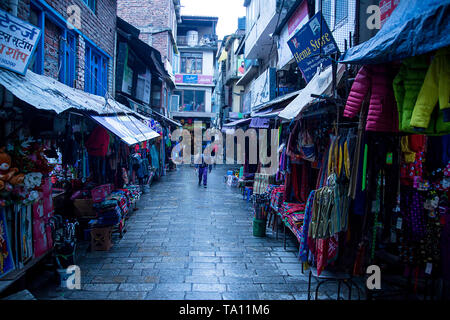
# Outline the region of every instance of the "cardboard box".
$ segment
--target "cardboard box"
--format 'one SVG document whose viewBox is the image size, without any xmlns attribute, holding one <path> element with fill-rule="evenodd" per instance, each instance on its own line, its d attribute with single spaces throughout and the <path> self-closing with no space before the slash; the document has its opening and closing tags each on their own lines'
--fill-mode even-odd
<svg viewBox="0 0 450 320">
<path fill-rule="evenodd" d="M 91 231 L 91 249 L 94 251 L 108 251 L 112 246 L 112 227 L 107 227 L 103 228 L 93 228 Z"/>
<path fill-rule="evenodd" d="M 91 199 L 75 199 L 74 202 L 75 211 L 75 215 L 78 217 L 89 218 L 94 218 L 97 216 L 97 212 L 94 210 L 93 205 L 94 201 Z"/>
</svg>

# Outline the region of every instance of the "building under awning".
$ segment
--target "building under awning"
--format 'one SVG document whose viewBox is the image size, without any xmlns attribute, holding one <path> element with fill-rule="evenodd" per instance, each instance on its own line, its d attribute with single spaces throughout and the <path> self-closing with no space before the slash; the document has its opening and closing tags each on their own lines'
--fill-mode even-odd
<svg viewBox="0 0 450 320">
<path fill-rule="evenodd" d="M 305 110 L 307 106 L 316 101 L 318 99 L 311 96 L 312 94 L 316 95 L 331 96 L 332 92 L 332 84 L 333 80 L 332 71 L 332 65 L 323 70 L 321 73 L 317 73 L 311 80 L 304 89 L 302 89 L 295 99 L 288 104 L 279 114 L 279 118 L 286 120 L 291 120 L 295 118 Z M 338 84 L 344 73 L 345 69 L 345 65 L 338 65 L 336 78 Z"/>
<path fill-rule="evenodd" d="M 68 110 L 74 109 L 88 112 L 92 118 L 128 144 L 133 144 L 158 137 L 158 133 L 152 130 L 139 121 L 138 118 L 146 120 L 147 118 L 131 110 L 127 107 L 112 99 L 107 100 L 103 97 L 95 95 L 76 89 L 70 87 L 52 78 L 36 74 L 28 70 L 25 76 L 22 76 L 7 70 L 0 69 L 0 83 L 17 98 L 36 108 L 43 110 L 53 111 L 59 114 Z"/>
<path fill-rule="evenodd" d="M 145 118 L 125 106 L 112 99 L 106 99 L 103 97 L 72 88 L 62 83 L 57 80 L 46 76 L 40 75 L 28 70 L 25 76 L 23 76 L 7 70 L 0 69 L 0 85 L 2 85 L 15 96 L 19 99 L 38 109 L 44 110 L 53 111 L 59 114 L 70 109 L 74 109 L 94 112 L 98 114 L 121 114 L 132 113 L 142 118 Z"/>
<path fill-rule="evenodd" d="M 94 120 L 121 139 L 123 141 L 129 145 L 131 145 L 156 138 L 160 136 L 158 133 L 146 126 L 133 116 L 120 115 L 118 116 L 91 116 Z"/>
</svg>

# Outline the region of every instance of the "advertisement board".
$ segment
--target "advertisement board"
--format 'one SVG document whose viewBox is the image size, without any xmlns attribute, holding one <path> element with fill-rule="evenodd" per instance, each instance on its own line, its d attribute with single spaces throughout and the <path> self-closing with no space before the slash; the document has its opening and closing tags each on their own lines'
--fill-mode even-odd
<svg viewBox="0 0 450 320">
<path fill-rule="evenodd" d="M 4 11 L 0 10 L 0 67 L 7 69 L 25 76 L 25 74 L 41 35 L 41 30 L 38 28 Z"/>
<path fill-rule="evenodd" d="M 306 81 L 309 82 L 316 73 L 319 67 L 324 68 L 332 64 L 331 63 L 330 55 L 338 52 L 338 48 L 332 34 L 329 29 L 327 24 L 320 11 L 318 11 L 288 42 L 290 49 Z"/>
</svg>

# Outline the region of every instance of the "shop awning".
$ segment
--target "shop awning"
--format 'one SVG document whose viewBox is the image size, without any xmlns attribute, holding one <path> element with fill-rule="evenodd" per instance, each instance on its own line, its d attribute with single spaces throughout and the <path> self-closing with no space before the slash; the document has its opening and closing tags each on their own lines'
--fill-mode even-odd
<svg viewBox="0 0 450 320">
<path fill-rule="evenodd" d="M 128 102 L 129 106 L 135 111 L 139 112 L 140 111 L 148 116 L 153 116 L 159 118 L 160 120 L 168 122 L 173 125 L 178 127 L 182 127 L 182 125 L 178 122 L 171 119 L 153 110 L 150 106 L 139 103 L 127 97 L 125 97 Z"/>
<path fill-rule="evenodd" d="M 62 83 L 55 79 L 34 73 L 29 69 L 24 77 L 8 70 L 0 69 L 0 83 L 15 96 L 19 99 L 31 105 L 36 108 L 44 110 L 54 111 L 58 114 L 70 109 L 75 109 L 87 111 L 93 111 L 99 114 L 136 113 L 125 106 L 111 99 L 106 100 L 105 98 L 72 88 Z"/>
<path fill-rule="evenodd" d="M 173 125 L 178 127 L 182 127 L 182 124 L 161 114 L 153 110 L 152 111 L 152 115 L 153 115 L 160 118 L 163 121 L 165 121 Z"/>
<path fill-rule="evenodd" d="M 259 105 L 255 107 L 252 113 L 252 117 L 260 110 L 267 108 L 294 98 L 301 92 L 301 90 L 297 90 L 299 91 L 292 92 L 275 98 L 269 101 Z"/>
<path fill-rule="evenodd" d="M 302 89 L 296 98 L 286 106 L 286 108 L 279 113 L 279 117 L 286 120 L 291 120 L 297 117 L 305 108 L 307 106 L 316 100 L 316 98 L 312 97 L 311 94 L 320 95 L 331 95 L 332 87 L 332 66 L 330 66 L 320 73 L 321 74 L 317 73 L 304 89 Z M 339 65 L 337 69 L 337 82 L 339 82 L 345 70 L 344 65 Z"/>
<path fill-rule="evenodd" d="M 224 128 L 232 128 L 244 125 L 250 122 L 251 120 L 251 118 L 247 118 L 245 119 L 241 119 L 231 122 L 224 124 L 223 125 Z"/>
<path fill-rule="evenodd" d="M 253 113 L 252 118 L 263 118 L 267 119 L 276 118 L 283 109 L 278 109 L 270 108 L 261 112 Z"/>
<path fill-rule="evenodd" d="M 132 116 L 122 116 L 90 116 L 97 122 L 122 140 L 129 145 L 131 145 L 145 141 L 153 139 L 160 136 L 158 133 L 146 126 L 136 118 Z"/>
<path fill-rule="evenodd" d="M 347 50 L 340 60 L 342 62 L 356 64 L 371 64 L 382 63 L 402 59 L 427 53 L 450 45 L 450 0 L 402 0 L 382 27 L 374 37 L 363 43 Z"/>
</svg>

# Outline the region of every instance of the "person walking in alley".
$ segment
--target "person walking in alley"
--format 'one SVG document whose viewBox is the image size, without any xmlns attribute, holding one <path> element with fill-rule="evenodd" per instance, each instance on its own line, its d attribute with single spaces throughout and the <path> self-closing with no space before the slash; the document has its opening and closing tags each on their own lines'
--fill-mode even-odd
<svg viewBox="0 0 450 320">
<path fill-rule="evenodd" d="M 197 155 L 196 168 L 198 171 L 198 184 L 200 187 L 203 179 L 203 185 L 205 189 L 207 186 L 207 180 L 208 170 L 210 173 L 212 169 L 212 165 L 207 163 L 212 162 L 210 161 L 205 160 L 205 156 L 202 152 L 201 155 Z"/>
</svg>

